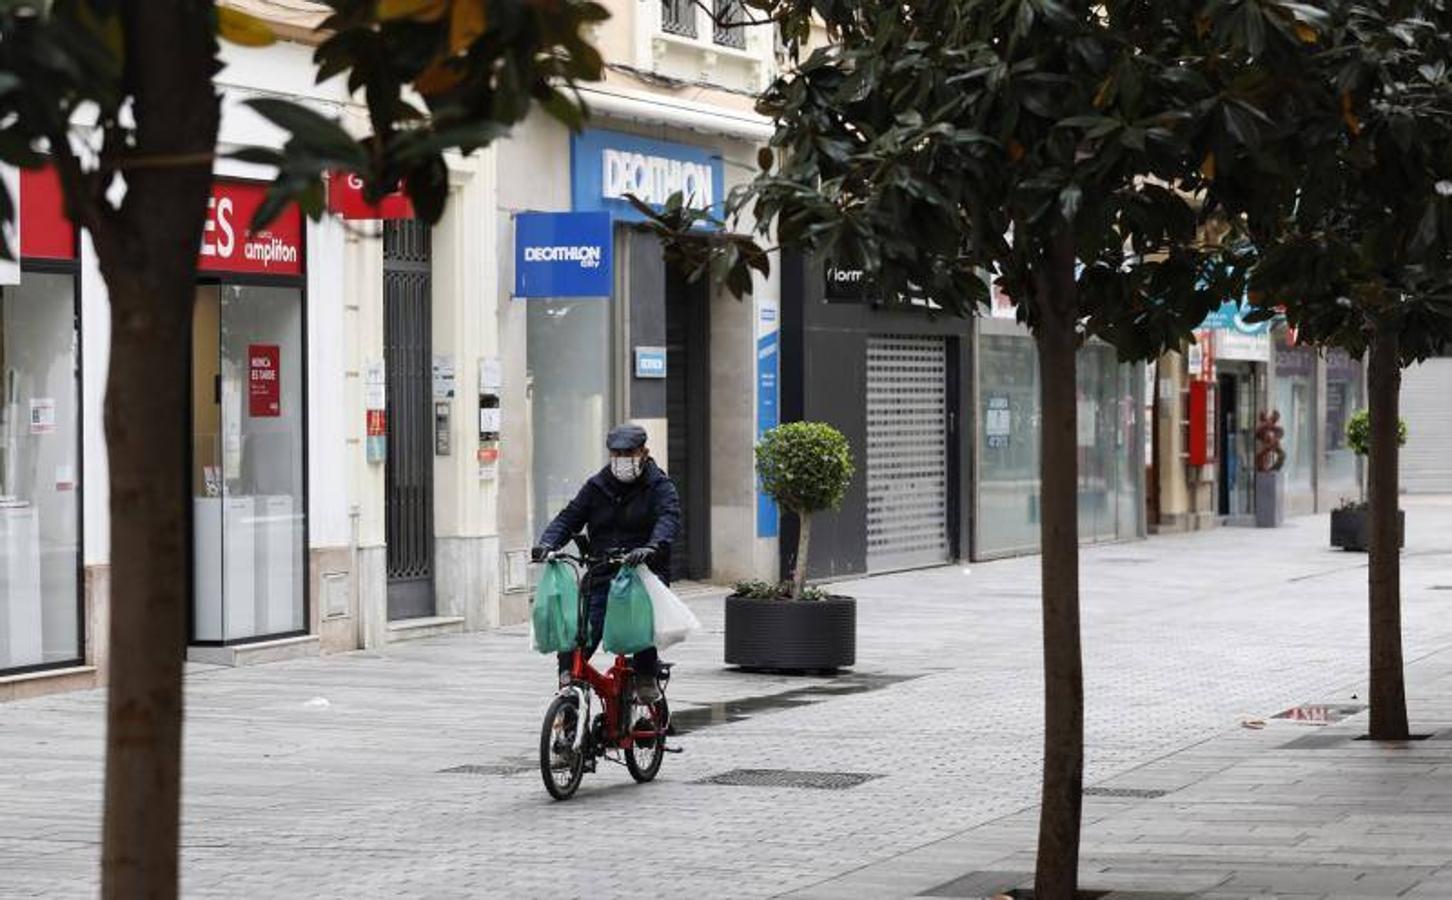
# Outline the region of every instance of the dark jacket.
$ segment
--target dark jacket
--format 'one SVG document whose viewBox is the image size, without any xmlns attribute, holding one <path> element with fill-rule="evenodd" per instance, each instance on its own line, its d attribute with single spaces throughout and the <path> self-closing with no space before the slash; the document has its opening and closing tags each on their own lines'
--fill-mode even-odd
<svg viewBox="0 0 1452 900">
<path fill-rule="evenodd" d="M 679 535 L 681 527 L 680 501 L 676 487 L 664 471 L 652 460 L 648 459 L 639 478 L 629 484 L 617 480 L 607 466 L 588 480 L 575 497 L 545 530 L 540 543 L 551 548 L 561 547 L 583 528 L 588 535 L 591 555 L 601 555 L 613 551 L 626 552 L 650 544 L 658 549 L 649 566 L 664 582 L 669 582 L 671 550 Z M 599 572 L 592 581 L 597 584 L 609 578 L 614 572 Z"/>
</svg>

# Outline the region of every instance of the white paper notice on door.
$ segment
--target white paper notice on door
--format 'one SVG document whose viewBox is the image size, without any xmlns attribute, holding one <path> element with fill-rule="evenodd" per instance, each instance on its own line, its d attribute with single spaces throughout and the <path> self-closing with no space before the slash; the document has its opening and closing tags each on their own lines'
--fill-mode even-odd
<svg viewBox="0 0 1452 900">
<path fill-rule="evenodd" d="M 43 435 L 55 433 L 56 427 L 56 407 L 54 398 L 31 398 L 29 406 L 30 411 L 29 426 L 29 432 L 33 435 Z"/>
</svg>

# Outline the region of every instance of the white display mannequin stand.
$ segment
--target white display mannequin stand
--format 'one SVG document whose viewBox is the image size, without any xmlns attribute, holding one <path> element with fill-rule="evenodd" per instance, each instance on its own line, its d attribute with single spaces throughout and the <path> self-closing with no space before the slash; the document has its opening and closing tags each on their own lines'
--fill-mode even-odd
<svg viewBox="0 0 1452 900">
<path fill-rule="evenodd" d="M 257 569 L 255 531 L 257 527 L 256 498 L 249 496 L 219 498 L 195 497 L 195 571 L 196 589 L 194 630 L 197 641 L 232 640 L 257 635 L 256 595 Z"/>
<path fill-rule="evenodd" d="M 43 625 L 41 593 L 39 528 L 37 510 L 27 502 L 0 499 L 0 669 L 32 665 L 44 662 L 42 642 Z"/>
<path fill-rule="evenodd" d="M 299 630 L 301 624 L 295 620 L 295 582 L 297 566 L 293 499 L 289 494 L 257 497 L 257 570 L 260 574 L 256 608 L 261 634 L 275 634 Z"/>
</svg>

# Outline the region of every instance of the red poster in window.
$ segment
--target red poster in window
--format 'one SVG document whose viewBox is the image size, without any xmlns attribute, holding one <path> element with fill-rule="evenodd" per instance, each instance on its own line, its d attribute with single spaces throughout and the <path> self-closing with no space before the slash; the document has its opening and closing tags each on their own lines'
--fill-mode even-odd
<svg viewBox="0 0 1452 900">
<path fill-rule="evenodd" d="M 249 398 L 249 414 L 253 417 L 280 417 L 280 349 L 278 345 L 264 344 L 253 344 L 248 346 Z"/>
<path fill-rule="evenodd" d="M 41 259 L 72 259 L 76 258 L 75 229 L 65 215 L 63 195 L 58 174 L 52 166 L 22 170 L 20 176 L 21 227 L 20 250 L 23 257 Z"/>
</svg>

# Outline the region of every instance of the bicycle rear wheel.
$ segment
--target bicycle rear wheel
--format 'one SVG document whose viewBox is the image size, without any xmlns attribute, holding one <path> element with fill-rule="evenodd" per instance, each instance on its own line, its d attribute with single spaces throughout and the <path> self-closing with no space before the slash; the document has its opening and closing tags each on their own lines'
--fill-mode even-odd
<svg viewBox="0 0 1452 900">
<path fill-rule="evenodd" d="M 644 783 L 653 780 L 660 770 L 664 758 L 668 713 L 664 697 L 638 712 L 634 711 L 635 719 L 632 729 L 633 738 L 632 745 L 626 752 L 626 768 L 637 783 Z"/>
<path fill-rule="evenodd" d="M 583 778 L 587 748 L 582 746 L 577 753 L 572 747 L 579 715 L 578 700 L 572 693 L 555 697 L 547 710 L 540 737 L 540 764 L 542 777 L 547 791 L 555 800 L 567 800 L 576 792 Z"/>
</svg>

